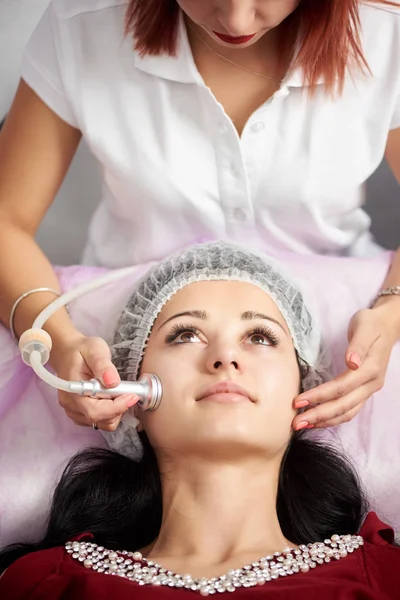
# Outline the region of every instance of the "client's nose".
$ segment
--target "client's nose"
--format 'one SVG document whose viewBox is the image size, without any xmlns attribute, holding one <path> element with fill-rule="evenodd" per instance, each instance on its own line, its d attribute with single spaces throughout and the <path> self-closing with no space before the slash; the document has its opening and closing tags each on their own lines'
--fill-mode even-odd
<svg viewBox="0 0 400 600">
<path fill-rule="evenodd" d="M 207 370 L 212 373 L 217 370 L 221 371 L 225 370 L 229 371 L 233 370 L 238 372 L 240 369 L 240 361 L 238 349 L 235 345 L 224 343 L 209 349 L 206 364 Z"/>
<path fill-rule="evenodd" d="M 221 361 L 216 361 L 214 364 L 214 368 L 215 370 L 220 369 L 226 364 Z M 233 366 L 234 369 L 238 370 L 239 368 L 238 363 L 235 361 L 231 361 L 229 364 Z"/>
</svg>

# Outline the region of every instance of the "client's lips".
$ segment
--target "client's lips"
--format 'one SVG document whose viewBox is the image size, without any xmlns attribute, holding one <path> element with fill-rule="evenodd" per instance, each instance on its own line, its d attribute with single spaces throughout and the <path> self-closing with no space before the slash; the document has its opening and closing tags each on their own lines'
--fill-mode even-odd
<svg viewBox="0 0 400 600">
<path fill-rule="evenodd" d="M 224 381 L 214 384 L 203 391 L 202 391 L 197 400 L 211 399 L 212 398 L 224 402 L 235 402 L 236 397 L 236 401 L 240 401 L 240 397 L 249 401 L 254 402 L 249 392 L 234 382 L 230 381 Z"/>
<path fill-rule="evenodd" d="M 226 35 L 213 31 L 214 34 L 220 39 L 226 43 L 233 44 L 237 44 L 237 45 L 246 43 L 252 39 L 256 34 L 255 33 L 250 35 L 244 36 L 233 37 L 233 36 Z"/>
</svg>

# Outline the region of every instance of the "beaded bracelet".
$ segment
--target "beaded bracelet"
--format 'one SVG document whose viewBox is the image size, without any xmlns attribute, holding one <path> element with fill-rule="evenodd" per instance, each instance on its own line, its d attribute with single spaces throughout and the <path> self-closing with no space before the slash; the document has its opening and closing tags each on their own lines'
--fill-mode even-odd
<svg viewBox="0 0 400 600">
<path fill-rule="evenodd" d="M 379 292 L 371 306 L 372 308 L 377 301 L 380 297 L 388 296 L 393 295 L 400 295 L 400 286 L 393 286 L 386 288 L 380 292 Z"/>
</svg>

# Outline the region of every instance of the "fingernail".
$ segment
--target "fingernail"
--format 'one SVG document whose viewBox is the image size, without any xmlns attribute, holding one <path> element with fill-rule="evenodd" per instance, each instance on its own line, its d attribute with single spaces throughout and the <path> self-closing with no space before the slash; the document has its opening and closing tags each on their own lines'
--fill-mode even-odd
<svg viewBox="0 0 400 600">
<path fill-rule="evenodd" d="M 349 363 L 350 363 L 357 369 L 360 367 L 361 363 L 361 359 L 357 353 L 352 353 L 349 357 Z"/>
<path fill-rule="evenodd" d="M 110 370 L 111 371 L 107 371 L 104 373 L 102 378 L 104 383 L 106 386 L 110 386 L 118 383 L 118 381 L 114 372 Z"/>
<path fill-rule="evenodd" d="M 132 398 L 128 401 L 127 405 L 129 409 L 130 408 L 136 404 L 141 399 L 137 396 L 132 396 Z"/>
<path fill-rule="evenodd" d="M 301 421 L 296 425 L 295 430 L 298 431 L 306 428 L 310 428 L 310 423 L 306 421 Z"/>
<path fill-rule="evenodd" d="M 307 400 L 302 400 L 300 401 L 296 401 L 295 404 L 295 408 L 305 408 L 303 407 L 309 406 L 310 402 Z"/>
</svg>

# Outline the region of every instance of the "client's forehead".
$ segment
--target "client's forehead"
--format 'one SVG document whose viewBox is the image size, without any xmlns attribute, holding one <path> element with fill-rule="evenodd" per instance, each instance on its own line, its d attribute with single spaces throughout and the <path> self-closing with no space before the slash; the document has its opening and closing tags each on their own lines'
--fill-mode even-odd
<svg viewBox="0 0 400 600">
<path fill-rule="evenodd" d="M 196 311 L 205 313 L 203 318 L 212 319 L 225 318 L 239 319 L 245 312 L 265 315 L 276 320 L 288 331 L 287 325 L 275 302 L 266 292 L 256 285 L 248 282 L 220 280 L 216 281 L 203 281 L 191 283 L 180 290 L 166 303 L 156 321 L 156 329 L 159 324 L 177 314 Z"/>
</svg>

